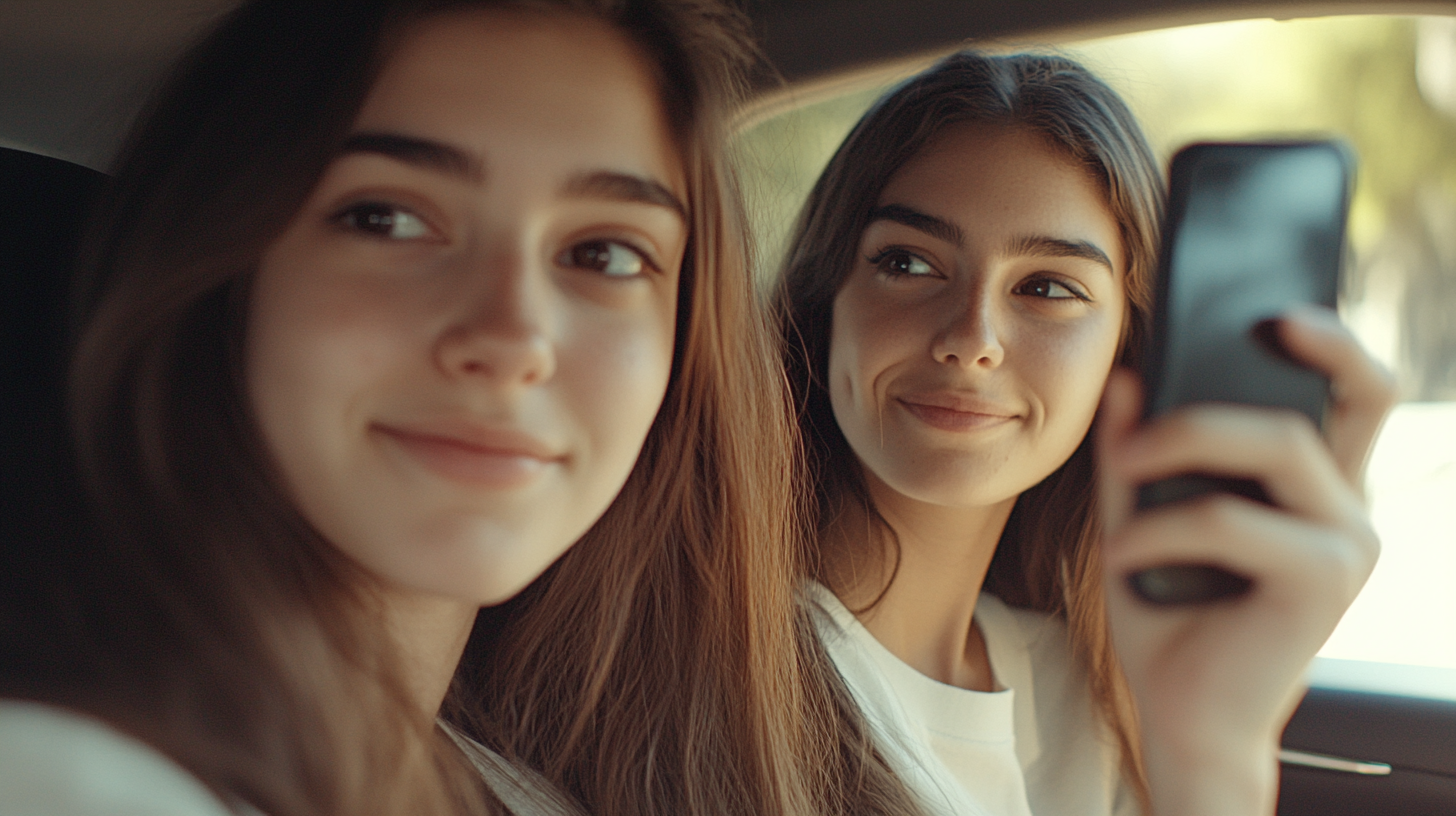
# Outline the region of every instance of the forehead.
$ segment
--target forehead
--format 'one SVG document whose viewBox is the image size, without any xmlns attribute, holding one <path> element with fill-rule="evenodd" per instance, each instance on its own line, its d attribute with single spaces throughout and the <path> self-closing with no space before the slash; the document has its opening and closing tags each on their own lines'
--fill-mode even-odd
<svg viewBox="0 0 1456 816">
<path fill-rule="evenodd" d="M 577 15 L 503 9 L 471 9 L 433 15 L 409 28 L 389 55 L 355 122 L 356 130 L 395 132 L 441 141 L 485 156 L 494 170 L 509 166 L 512 156 L 530 156 L 539 170 L 542 160 L 593 169 L 602 168 L 656 178 L 678 191 L 682 173 L 649 65 L 634 44 L 607 23 Z"/>
<path fill-rule="evenodd" d="M 893 175 L 880 194 L 878 204 L 904 204 L 952 222 L 968 231 L 1031 230 L 1069 233 L 1057 236 L 1096 241 L 1104 250 L 1121 258 L 1120 233 L 1101 185 L 1090 172 L 1041 134 L 1022 127 L 977 123 L 948 126 Z"/>
</svg>

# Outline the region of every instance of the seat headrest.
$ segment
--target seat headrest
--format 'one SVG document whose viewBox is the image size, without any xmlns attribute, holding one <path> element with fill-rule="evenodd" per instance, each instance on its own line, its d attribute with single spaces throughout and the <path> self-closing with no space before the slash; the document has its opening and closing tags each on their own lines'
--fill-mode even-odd
<svg viewBox="0 0 1456 816">
<path fill-rule="evenodd" d="M 44 520 L 47 508 L 56 502 L 56 488 L 68 467 L 63 393 L 66 369 L 68 306 L 72 261 L 91 204 L 105 181 L 104 174 L 69 162 L 12 149 L 0 148 L 0 251 L 0 396 L 0 490 L 11 511 L 0 514 L 7 541 Z"/>
</svg>

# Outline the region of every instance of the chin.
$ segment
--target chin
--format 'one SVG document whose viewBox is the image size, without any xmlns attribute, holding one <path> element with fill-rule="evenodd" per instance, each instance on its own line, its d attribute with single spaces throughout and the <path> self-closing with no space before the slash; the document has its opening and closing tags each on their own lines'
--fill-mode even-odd
<svg viewBox="0 0 1456 816">
<path fill-rule="evenodd" d="M 907 496 L 922 503 L 944 507 L 965 508 L 991 507 L 1016 498 L 1020 491 L 998 491 L 981 484 L 965 485 L 939 483 L 924 485 L 922 489 L 910 488 L 914 491 L 900 491 Z"/>
<path fill-rule="evenodd" d="M 483 562 L 476 564 L 443 568 L 425 575 L 413 576 L 406 584 L 419 593 L 481 607 L 494 606 L 508 601 L 526 588 L 549 567 L 549 563 L 531 569 L 513 568 L 509 566 Z"/>
<path fill-rule="evenodd" d="M 372 559 L 368 553 L 356 553 L 357 560 L 383 582 L 412 594 L 451 600 L 478 606 L 489 606 L 503 603 L 523 591 L 568 550 L 575 539 L 564 536 L 560 530 L 509 529 L 499 524 L 461 524 L 459 519 L 454 524 L 432 525 L 436 529 L 376 538 Z M 414 545 L 402 551 L 388 547 L 388 543 L 401 540 L 412 541 Z"/>
<path fill-rule="evenodd" d="M 1027 474 L 1009 472 L 1006 463 L 968 462 L 962 457 L 953 457 L 951 461 L 938 462 L 933 465 L 902 469 L 883 481 L 897 492 L 916 501 L 939 506 L 968 508 L 994 506 L 1015 498 L 1038 481 Z"/>
<path fill-rule="evenodd" d="M 564 554 L 564 549 L 549 555 L 545 561 L 539 551 L 516 557 L 505 554 L 484 558 L 464 569 L 449 571 L 445 578 L 453 587 L 455 597 L 466 599 L 479 606 L 494 606 L 508 601 L 524 590 L 536 580 Z"/>
</svg>

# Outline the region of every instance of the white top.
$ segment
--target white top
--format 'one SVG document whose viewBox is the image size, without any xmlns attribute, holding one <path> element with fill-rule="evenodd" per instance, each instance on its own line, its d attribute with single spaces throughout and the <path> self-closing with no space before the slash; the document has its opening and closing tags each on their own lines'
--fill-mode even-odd
<svg viewBox="0 0 1456 816">
<path fill-rule="evenodd" d="M 228 816 L 234 813 L 197 779 L 159 751 L 92 718 L 69 710 L 32 702 L 0 699 L 0 814 L 7 816 Z"/>
<path fill-rule="evenodd" d="M 188 771 L 154 748 L 91 717 L 75 711 L 29 701 L 0 699 L 0 816 L 260 816 L 247 804 L 232 810 Z M 500 756 L 441 722 L 441 726 L 465 753 L 495 793 L 515 816 L 579 816 L 580 811 L 536 774 L 510 765 Z"/>
<path fill-rule="evenodd" d="M 884 647 L 828 589 L 816 583 L 808 587 L 818 634 L 864 716 L 884 759 L 934 816 L 1137 816 L 1137 799 L 1121 780 L 1119 752 L 1109 730 L 1095 711 L 1085 672 L 1072 656 L 1064 622 L 1049 614 L 1011 608 L 989 594 L 981 593 L 973 616 L 987 647 L 998 692 L 978 692 L 944 684 L 919 673 Z"/>
</svg>

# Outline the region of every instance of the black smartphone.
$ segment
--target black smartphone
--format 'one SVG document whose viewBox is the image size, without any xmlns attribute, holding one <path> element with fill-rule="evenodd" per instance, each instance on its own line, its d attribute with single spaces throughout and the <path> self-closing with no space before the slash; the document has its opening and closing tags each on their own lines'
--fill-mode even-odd
<svg viewBox="0 0 1456 816">
<path fill-rule="evenodd" d="M 1351 151 L 1337 140 L 1257 143 L 1198 143 L 1180 150 L 1172 160 L 1151 341 L 1143 370 L 1147 391 L 1145 417 L 1153 417 L 1191 403 L 1226 402 L 1295 409 L 1321 425 L 1328 398 L 1328 380 L 1282 354 L 1268 321 L 1298 303 L 1334 306 L 1340 283 L 1353 162 Z M 1201 602 L 1238 593 L 1248 581 L 1202 567 L 1169 567 L 1134 575 L 1134 586 L 1147 600 L 1163 603 Z M 1141 509 L 1221 490 L 1264 501 L 1263 489 L 1256 482 L 1198 474 L 1189 474 L 1141 486 L 1137 496 Z"/>
</svg>

